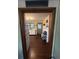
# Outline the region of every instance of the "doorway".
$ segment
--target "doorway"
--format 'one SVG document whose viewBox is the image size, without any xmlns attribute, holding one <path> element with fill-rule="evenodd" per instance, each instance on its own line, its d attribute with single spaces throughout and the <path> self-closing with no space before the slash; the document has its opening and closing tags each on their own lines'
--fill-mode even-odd
<svg viewBox="0 0 79 59">
<path fill-rule="evenodd" d="M 54 23 L 55 19 L 55 12 L 56 8 L 19 8 L 19 12 L 20 22 L 21 33 L 22 39 L 22 45 L 23 49 L 24 59 L 50 59 L 51 57 L 52 48 L 53 40 L 54 26 L 55 21 Z"/>
</svg>

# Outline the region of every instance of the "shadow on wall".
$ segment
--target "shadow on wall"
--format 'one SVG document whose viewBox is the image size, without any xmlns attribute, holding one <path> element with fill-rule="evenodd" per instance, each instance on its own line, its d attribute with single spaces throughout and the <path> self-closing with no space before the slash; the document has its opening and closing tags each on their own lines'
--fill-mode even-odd
<svg viewBox="0 0 79 59">
<path fill-rule="evenodd" d="M 18 59 L 24 59 L 23 56 L 22 44 L 21 39 L 20 27 L 18 24 Z"/>
<path fill-rule="evenodd" d="M 18 59 L 23 59 L 23 54 L 22 50 L 20 51 L 18 51 Z"/>
<path fill-rule="evenodd" d="M 55 31 L 56 30 L 55 32 L 55 36 L 54 47 L 53 55 L 54 59 L 60 59 L 60 7 L 58 5 L 57 12 L 57 16 L 56 27 Z"/>
</svg>

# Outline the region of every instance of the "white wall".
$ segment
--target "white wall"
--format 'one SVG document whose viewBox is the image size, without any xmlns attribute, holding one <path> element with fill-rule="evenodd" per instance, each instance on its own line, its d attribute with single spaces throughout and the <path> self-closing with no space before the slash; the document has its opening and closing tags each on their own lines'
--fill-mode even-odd
<svg viewBox="0 0 79 59">
<path fill-rule="evenodd" d="M 18 0 L 18 7 L 21 8 L 25 8 L 26 7 L 25 4 L 25 0 Z"/>
<path fill-rule="evenodd" d="M 23 51 L 22 46 L 21 35 L 20 28 L 20 24 L 18 24 L 18 59 L 23 59 Z"/>
<path fill-rule="evenodd" d="M 20 24 L 18 24 L 18 59 L 25 59 L 23 57 L 23 53 L 22 44 L 21 37 Z M 18 0 L 18 8 L 25 8 L 25 0 Z M 19 21 L 18 20 L 18 22 L 19 22 Z"/>
<path fill-rule="evenodd" d="M 49 0 L 48 7 L 57 7 L 59 2 L 59 0 Z"/>
<path fill-rule="evenodd" d="M 53 42 L 52 55 L 55 59 L 60 59 L 60 11 L 59 6 L 60 8 L 59 4 L 60 6 L 59 1 L 60 0 L 49 0 L 49 7 L 56 7 L 56 14 L 55 21 L 54 34 Z"/>
<path fill-rule="evenodd" d="M 48 7 L 56 7 L 56 13 L 55 22 L 54 35 L 54 39 L 53 37 L 54 41 L 54 42 L 52 50 L 52 56 L 56 57 L 54 58 L 56 59 L 60 59 L 60 17 L 59 4 L 59 0 L 49 0 L 49 4 Z M 25 5 L 25 0 L 19 0 L 18 3 L 18 7 L 22 8 L 26 8 Z"/>
</svg>

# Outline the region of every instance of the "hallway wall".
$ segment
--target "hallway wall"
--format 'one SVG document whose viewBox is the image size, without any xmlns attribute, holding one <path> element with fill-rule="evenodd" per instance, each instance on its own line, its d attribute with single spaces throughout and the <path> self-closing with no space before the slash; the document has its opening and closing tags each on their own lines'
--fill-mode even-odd
<svg viewBox="0 0 79 59">
<path fill-rule="evenodd" d="M 26 7 L 25 4 L 25 0 L 18 0 L 18 7 L 21 8 L 25 8 Z"/>
<path fill-rule="evenodd" d="M 23 51 L 22 46 L 21 35 L 20 28 L 20 24 L 18 24 L 18 59 L 23 59 Z"/>
<path fill-rule="evenodd" d="M 54 40 L 53 44 L 52 53 L 52 57 L 55 57 L 51 59 L 60 59 L 60 11 L 59 6 L 60 8 L 59 0 L 49 0 L 49 7 L 56 7 L 56 12 L 55 21 L 54 34 L 53 42 Z M 53 48 L 54 48 L 54 49 L 53 50 Z"/>
<path fill-rule="evenodd" d="M 49 0 L 49 6 L 47 7 L 56 7 L 56 13 L 55 22 L 54 35 L 54 39 L 53 37 L 54 41 L 54 45 L 53 43 L 54 50 L 52 47 L 52 56 L 54 56 L 55 59 L 60 59 L 60 18 L 59 14 L 60 16 L 59 12 L 60 14 L 59 7 L 59 0 Z M 26 8 L 25 5 L 25 0 L 19 0 L 18 5 L 19 8 Z M 19 35 L 18 41 L 19 42 L 20 39 L 21 41 L 21 38 Z M 19 52 L 21 48 L 22 51 L 22 46 L 18 45 L 21 46 L 19 48 Z M 22 44 L 20 43 L 22 42 L 18 43 L 19 44 Z M 19 27 L 18 29 L 20 29 Z M 18 34 L 20 35 L 20 33 Z M 22 58 L 23 58 L 23 57 L 22 56 Z M 53 59 L 54 58 L 52 58 L 52 59 Z"/>
</svg>

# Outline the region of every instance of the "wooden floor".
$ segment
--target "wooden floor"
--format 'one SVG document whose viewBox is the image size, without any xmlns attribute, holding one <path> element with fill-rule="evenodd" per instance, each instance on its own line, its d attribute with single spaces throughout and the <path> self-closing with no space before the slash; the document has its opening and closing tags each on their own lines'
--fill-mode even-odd
<svg viewBox="0 0 79 59">
<path fill-rule="evenodd" d="M 29 59 L 50 59 L 50 56 L 48 44 L 43 41 L 42 40 L 40 36 L 30 36 L 30 47 L 28 55 L 29 55 L 28 58 Z"/>
</svg>

